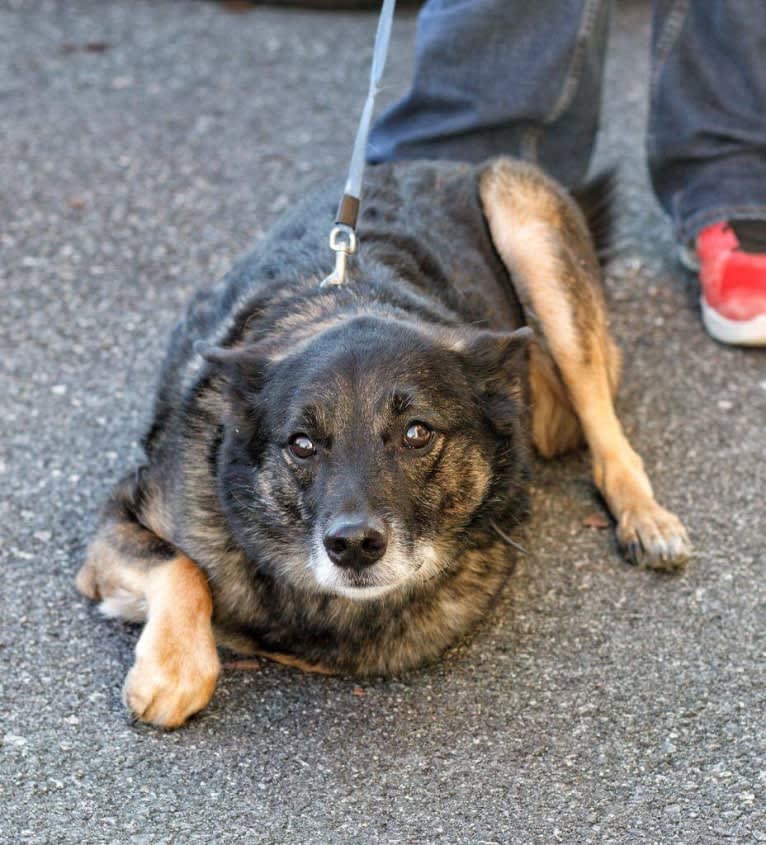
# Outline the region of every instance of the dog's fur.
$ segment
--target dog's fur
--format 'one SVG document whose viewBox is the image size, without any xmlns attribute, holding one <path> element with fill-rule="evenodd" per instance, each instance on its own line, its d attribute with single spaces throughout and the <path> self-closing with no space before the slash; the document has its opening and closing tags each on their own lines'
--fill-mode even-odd
<svg viewBox="0 0 766 845">
<path fill-rule="evenodd" d="M 528 448 L 531 442 L 547 458 L 587 441 L 592 453 L 595 480 L 616 519 L 618 539 L 634 561 L 657 567 L 676 567 L 688 554 L 687 538 L 679 521 L 654 502 L 650 484 L 613 411 L 621 362 L 607 327 L 598 263 L 585 218 L 571 197 L 531 165 L 500 159 L 482 166 L 424 163 L 383 165 L 369 171 L 359 231 L 361 246 L 345 286 L 319 287 L 331 267 L 326 240 L 338 191 L 326 190 L 305 202 L 216 286 L 199 294 L 174 332 L 160 382 L 154 421 L 145 441 L 147 464 L 116 487 L 77 583 L 109 615 L 146 622 L 125 687 L 126 704 L 138 718 L 167 727 L 177 726 L 209 701 L 219 669 L 216 642 L 246 653 L 264 653 L 305 668 L 361 674 L 398 672 L 433 658 L 484 615 L 512 570 L 512 532 L 527 513 Z M 375 527 L 376 563 L 337 566 L 327 539 L 339 519 Z M 295 455 L 294 435 L 309 437 L 316 454 Z"/>
</svg>

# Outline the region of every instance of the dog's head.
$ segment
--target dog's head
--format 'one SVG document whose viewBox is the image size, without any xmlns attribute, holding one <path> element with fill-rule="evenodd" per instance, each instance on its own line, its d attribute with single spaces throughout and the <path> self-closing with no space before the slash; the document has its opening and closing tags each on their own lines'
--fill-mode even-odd
<svg viewBox="0 0 766 845">
<path fill-rule="evenodd" d="M 256 346 L 227 350 L 211 348 L 202 353 L 223 375 L 227 410 L 218 462 L 218 494 L 234 537 L 259 569 L 297 586 L 366 600 L 434 577 L 455 561 L 461 550 L 478 541 L 475 534 L 504 512 L 509 494 L 521 485 L 526 465 L 525 435 L 520 421 L 523 409 L 523 372 L 529 329 L 506 334 L 483 331 L 425 331 L 414 324 L 372 317 L 357 317 L 325 329 L 294 349 L 268 356 Z"/>
</svg>

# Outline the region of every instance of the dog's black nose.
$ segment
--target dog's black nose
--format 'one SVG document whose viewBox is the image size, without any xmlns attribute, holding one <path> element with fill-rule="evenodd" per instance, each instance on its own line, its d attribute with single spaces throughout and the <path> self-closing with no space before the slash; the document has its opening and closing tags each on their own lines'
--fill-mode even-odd
<svg viewBox="0 0 766 845">
<path fill-rule="evenodd" d="M 339 567 L 360 570 L 378 561 L 385 553 L 387 546 L 386 528 L 382 520 L 354 515 L 344 515 L 331 520 L 323 539 L 324 545 L 330 559 Z"/>
</svg>

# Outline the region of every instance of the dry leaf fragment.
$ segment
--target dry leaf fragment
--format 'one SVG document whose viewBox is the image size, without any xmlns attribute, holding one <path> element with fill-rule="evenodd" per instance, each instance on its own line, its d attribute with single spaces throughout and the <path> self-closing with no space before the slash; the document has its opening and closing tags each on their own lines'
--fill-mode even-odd
<svg viewBox="0 0 766 845">
<path fill-rule="evenodd" d="M 112 46 L 108 43 L 103 41 L 92 41 L 84 43 L 66 42 L 61 44 L 60 49 L 61 53 L 67 55 L 84 52 L 91 53 L 104 53 Z"/>
<path fill-rule="evenodd" d="M 584 518 L 582 524 L 586 527 L 601 530 L 608 529 L 611 524 L 609 519 L 600 511 L 595 511 Z"/>
<path fill-rule="evenodd" d="M 233 14 L 240 14 L 249 12 L 253 10 L 253 4 L 248 0 L 224 0 L 221 4 L 224 11 Z"/>
</svg>

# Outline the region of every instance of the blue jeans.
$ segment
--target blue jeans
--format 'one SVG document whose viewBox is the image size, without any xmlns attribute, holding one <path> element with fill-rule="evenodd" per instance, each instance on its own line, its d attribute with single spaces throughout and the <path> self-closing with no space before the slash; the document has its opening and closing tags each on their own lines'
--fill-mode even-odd
<svg viewBox="0 0 766 845">
<path fill-rule="evenodd" d="M 607 0 L 428 0 L 418 18 L 415 73 L 410 91 L 373 126 L 367 155 L 370 161 L 423 157 L 478 161 L 503 152 L 536 162 L 567 185 L 583 181 L 589 164 L 599 120 L 603 66 L 611 1 Z M 721 219 L 766 218 L 766 0 L 654 0 L 648 158 L 652 184 L 660 204 L 673 218 L 678 238 L 686 242 L 707 225 Z"/>
</svg>

